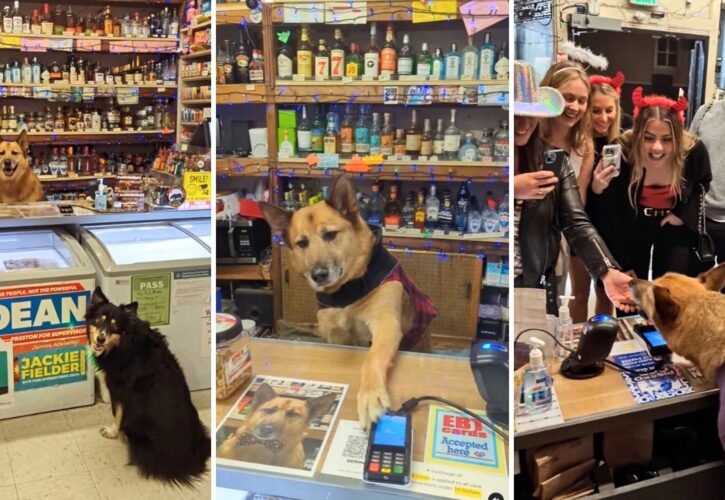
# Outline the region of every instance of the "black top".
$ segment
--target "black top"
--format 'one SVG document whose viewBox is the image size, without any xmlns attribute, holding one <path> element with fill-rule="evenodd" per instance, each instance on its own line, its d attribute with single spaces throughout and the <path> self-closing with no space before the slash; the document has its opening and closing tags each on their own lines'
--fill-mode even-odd
<svg viewBox="0 0 725 500">
<path fill-rule="evenodd" d="M 587 198 L 587 211 L 593 223 L 616 258 L 626 270 L 633 268 L 627 261 L 629 242 L 637 238 L 637 231 L 634 223 L 637 212 L 630 204 L 628 196 L 628 188 L 632 169 L 631 165 L 622 159 L 620 175 L 614 178 L 601 195 L 595 194 L 589 186 Z M 681 197 L 676 202 L 671 211 L 683 221 L 685 226 L 693 232 L 697 232 L 699 201 L 699 191 L 698 184 L 702 184 L 707 191 L 712 178 L 709 155 L 704 144 L 699 140 L 688 153 L 683 171 L 683 181 Z M 634 199 L 639 200 L 642 190 L 643 184 L 641 182 Z"/>
</svg>

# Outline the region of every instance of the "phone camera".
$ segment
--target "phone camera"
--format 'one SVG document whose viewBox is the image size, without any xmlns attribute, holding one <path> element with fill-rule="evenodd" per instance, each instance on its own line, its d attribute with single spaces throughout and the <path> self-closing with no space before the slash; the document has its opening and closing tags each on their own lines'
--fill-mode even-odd
<svg viewBox="0 0 725 500">
<path fill-rule="evenodd" d="M 547 152 L 546 159 L 545 157 L 545 162 L 548 164 L 554 163 L 554 162 L 556 158 L 556 153 L 552 152 Z"/>
</svg>

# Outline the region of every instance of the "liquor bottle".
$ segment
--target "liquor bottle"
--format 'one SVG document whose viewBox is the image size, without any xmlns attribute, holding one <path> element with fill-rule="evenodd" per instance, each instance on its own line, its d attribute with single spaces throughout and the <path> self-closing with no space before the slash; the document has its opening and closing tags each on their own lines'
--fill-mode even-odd
<svg viewBox="0 0 725 500">
<path fill-rule="evenodd" d="M 323 120 L 319 109 L 317 109 L 315 113 L 311 130 L 311 143 L 312 151 L 322 153 L 324 150 L 324 141 L 325 125 Z"/>
<path fill-rule="evenodd" d="M 41 66 L 37 58 L 37 56 L 33 56 L 31 63 L 31 83 L 41 83 Z"/>
<path fill-rule="evenodd" d="M 12 24 L 13 22 L 12 32 L 15 34 L 22 34 L 23 30 L 23 18 L 19 8 L 19 1 L 15 0 L 13 9 L 12 14 Z"/>
<path fill-rule="evenodd" d="M 467 230 L 467 221 L 470 208 L 470 195 L 467 182 L 462 182 L 457 194 L 457 197 L 455 211 L 455 226 L 456 230 L 463 232 Z"/>
<path fill-rule="evenodd" d="M 411 75 L 415 74 L 415 58 L 412 47 L 411 47 L 408 34 L 403 34 L 403 44 L 398 55 L 398 61 L 397 66 L 399 75 Z"/>
<path fill-rule="evenodd" d="M 298 75 L 308 78 L 312 76 L 312 47 L 309 41 L 308 27 L 302 27 L 299 45 L 297 51 L 297 69 Z"/>
<path fill-rule="evenodd" d="M 433 154 L 433 137 L 431 127 L 431 121 L 427 117 L 424 121 L 424 129 L 423 133 L 421 137 L 420 150 L 419 155 L 429 157 Z"/>
<path fill-rule="evenodd" d="M 468 162 L 478 161 L 480 158 L 478 155 L 478 149 L 475 143 L 472 132 L 467 132 L 464 138 L 463 144 L 458 152 L 458 160 Z"/>
<path fill-rule="evenodd" d="M 277 77 L 282 80 L 291 80 L 293 75 L 293 67 L 292 50 L 288 44 L 289 31 L 281 33 L 278 33 L 277 36 L 280 42 L 280 47 L 278 51 L 277 62 L 277 68 L 278 72 Z"/>
<path fill-rule="evenodd" d="M 372 115 L 372 122 L 369 135 L 370 139 L 370 150 L 369 154 L 374 155 L 381 154 L 381 148 L 382 132 L 379 117 L 379 113 L 375 112 Z"/>
<path fill-rule="evenodd" d="M 423 230 L 425 228 L 426 214 L 425 195 L 422 189 L 417 195 L 416 201 L 414 209 L 414 228 Z"/>
<path fill-rule="evenodd" d="M 377 46 L 376 35 L 376 22 L 371 23 L 370 35 L 371 39 L 370 43 L 370 47 L 364 55 L 364 76 L 370 78 L 378 79 L 380 67 L 380 53 Z"/>
<path fill-rule="evenodd" d="M 21 66 L 21 79 L 22 83 L 32 83 L 32 69 L 27 57 L 25 57 Z"/>
<path fill-rule="evenodd" d="M 443 160 L 445 151 L 445 138 L 443 128 L 443 119 L 437 119 L 437 129 L 433 139 L 433 154 L 437 156 L 439 160 Z"/>
<path fill-rule="evenodd" d="M 484 33 L 484 42 L 480 49 L 479 57 L 480 61 L 478 78 L 481 80 L 492 80 L 494 77 L 495 51 L 495 47 L 490 42 L 490 33 Z"/>
<path fill-rule="evenodd" d="M 22 73 L 20 65 L 18 61 L 17 60 L 13 62 L 12 71 L 12 82 L 15 83 L 22 83 Z"/>
<path fill-rule="evenodd" d="M 253 59 L 249 66 L 249 81 L 252 83 L 264 83 L 264 62 L 262 52 L 261 50 L 256 48 L 252 50 L 252 55 Z"/>
<path fill-rule="evenodd" d="M 508 160 L 509 150 L 509 136 L 507 119 L 500 122 L 500 127 L 496 132 L 494 136 L 494 156 L 493 160 L 499 162 L 503 162 Z"/>
<path fill-rule="evenodd" d="M 382 198 L 380 196 L 380 185 L 376 182 L 372 188 L 372 194 L 370 195 L 370 199 L 365 206 L 365 215 L 368 225 L 378 227 L 382 226 L 383 222 L 383 216 L 385 208 Z"/>
<path fill-rule="evenodd" d="M 494 148 L 493 129 L 489 128 L 484 128 L 482 132 L 482 136 L 478 143 L 478 150 L 480 161 L 489 162 L 493 161 L 494 152 Z"/>
<path fill-rule="evenodd" d="M 17 129 L 17 117 L 15 113 L 14 106 L 9 106 L 8 124 L 8 128 L 11 132 L 15 132 Z"/>
<path fill-rule="evenodd" d="M 25 34 L 31 34 L 31 17 L 27 14 L 23 16 L 22 33 Z"/>
<path fill-rule="evenodd" d="M 62 6 L 59 2 L 56 6 L 53 16 L 53 34 L 58 35 L 63 35 L 65 28 L 65 17 L 62 12 Z"/>
<path fill-rule="evenodd" d="M 9 6 L 5 6 L 3 9 L 2 19 L 3 23 L 3 33 L 13 33 L 13 18 L 11 10 Z"/>
<path fill-rule="evenodd" d="M 444 135 L 444 149 L 445 155 L 448 160 L 456 160 L 457 158 L 460 147 L 460 138 L 461 136 L 460 131 L 455 124 L 455 118 L 456 108 L 451 108 L 451 120 L 449 125 L 446 129 Z"/>
<path fill-rule="evenodd" d="M 508 68 L 507 45 L 505 41 L 502 48 L 499 52 L 497 57 L 497 61 L 494 67 L 495 72 L 497 80 L 504 80 L 508 79 Z"/>
<path fill-rule="evenodd" d="M 345 62 L 345 76 L 356 80 L 361 78 L 363 73 L 364 59 L 359 53 L 359 49 L 358 44 L 353 42 L 350 47 L 350 54 L 347 55 Z"/>
<path fill-rule="evenodd" d="M 386 157 L 393 154 L 393 143 L 394 131 L 392 125 L 391 117 L 391 113 L 384 113 L 384 123 L 381 132 L 380 153 Z"/>
<path fill-rule="evenodd" d="M 428 45 L 426 42 L 422 42 L 421 51 L 417 59 L 416 76 L 427 77 L 431 76 L 432 68 L 432 57 L 428 49 Z"/>
<path fill-rule="evenodd" d="M 355 153 L 362 155 L 366 155 L 370 154 L 370 132 L 367 118 L 364 110 L 362 108 L 355 127 L 355 143 L 354 145 Z"/>
<path fill-rule="evenodd" d="M 231 78 L 231 80 L 226 83 L 249 83 L 250 81 L 249 69 L 250 61 L 249 53 L 247 52 L 246 45 L 244 41 L 244 35 L 242 31 L 240 31 L 240 36 L 233 62 L 234 66 L 234 73 Z M 230 50 L 228 46 L 226 50 Z"/>
<path fill-rule="evenodd" d="M 405 196 L 404 204 L 402 208 L 402 219 L 401 223 L 402 227 L 407 228 L 415 228 L 415 208 L 413 204 L 413 192 L 412 192 Z"/>
<path fill-rule="evenodd" d="M 339 29 L 335 29 L 334 36 L 334 40 L 330 52 L 330 80 L 341 80 L 345 72 L 345 46 L 342 39 L 342 31 Z"/>
<path fill-rule="evenodd" d="M 112 36 L 113 32 L 113 19 L 111 13 L 110 6 L 107 6 L 104 12 L 103 17 L 103 31 L 106 36 Z M 133 32 L 133 23 L 131 22 L 132 27 L 130 36 L 133 37 L 139 36 Z"/>
<path fill-rule="evenodd" d="M 432 59 L 432 67 L 431 80 L 443 80 L 445 77 L 445 59 L 443 58 L 441 49 L 437 48 Z"/>
<path fill-rule="evenodd" d="M 314 56 L 315 66 L 315 80 L 320 80 L 322 81 L 330 79 L 330 55 L 327 49 L 325 39 L 319 39 L 318 44 L 318 49 Z"/>
<path fill-rule="evenodd" d="M 278 150 L 279 158 L 284 159 L 289 158 L 294 156 L 294 148 L 293 144 L 289 141 L 289 131 L 285 129 L 283 132 L 283 138 L 279 145 Z"/>
<path fill-rule="evenodd" d="M 297 128 L 297 144 L 300 155 L 305 156 L 311 152 L 311 129 L 307 114 L 307 108 L 304 104 L 302 107 L 302 116 Z"/>
<path fill-rule="evenodd" d="M 397 56 L 397 50 L 396 50 L 392 24 L 388 24 L 386 35 L 386 40 L 380 56 L 380 75 L 394 76 L 396 70 Z"/>
<path fill-rule="evenodd" d="M 177 38 L 179 34 L 179 19 L 177 14 L 176 9 L 173 9 L 169 24 L 167 35 L 168 38 Z"/>
<path fill-rule="evenodd" d="M 231 46 L 229 40 L 224 40 L 224 49 L 218 58 L 221 68 L 221 82 L 219 83 L 230 84 L 235 83 L 236 78 L 235 75 L 235 66 L 232 60 L 231 53 Z"/>
<path fill-rule="evenodd" d="M 430 229 L 435 229 L 438 224 L 440 201 L 436 195 L 436 189 L 435 184 L 431 184 L 429 194 L 425 200 L 425 212 L 426 216 L 425 221 L 425 228 Z"/>
<path fill-rule="evenodd" d="M 477 233 L 481 231 L 482 225 L 482 217 L 479 204 L 476 197 L 472 196 L 470 200 L 470 210 L 468 216 L 467 225 L 467 229 L 469 233 Z"/>
<path fill-rule="evenodd" d="M 66 13 L 66 24 L 65 31 L 71 34 L 75 34 L 76 22 L 76 17 L 72 11 L 71 5 L 68 5 Z"/>
<path fill-rule="evenodd" d="M 2 112 L 0 115 L 0 130 L 4 131 L 5 132 L 9 131 L 8 116 L 7 110 L 7 106 L 4 105 L 2 108 Z"/>
<path fill-rule="evenodd" d="M 339 137 L 335 128 L 335 122 L 334 113 L 328 113 L 327 130 L 323 140 L 324 150 L 324 154 L 336 154 L 340 153 L 340 141 Z"/>
<path fill-rule="evenodd" d="M 345 112 L 341 126 L 340 134 L 341 148 L 341 153 L 344 155 L 351 155 L 354 151 L 354 132 L 355 126 L 354 122 L 353 105 L 349 102 L 345 108 Z"/>
<path fill-rule="evenodd" d="M 440 206 L 438 217 L 438 227 L 443 230 L 448 231 L 453 228 L 454 222 L 453 205 L 451 195 L 449 190 L 445 188 L 443 195 L 443 200 Z"/>
<path fill-rule="evenodd" d="M 451 45 L 451 50 L 446 54 L 445 61 L 445 80 L 460 80 L 461 62 L 461 57 L 460 52 L 457 51 L 457 46 L 454 42 Z"/>
<path fill-rule="evenodd" d="M 411 156 L 411 157 L 420 155 L 421 143 L 421 132 L 417 125 L 416 114 L 416 110 L 413 108 L 412 113 L 411 125 L 406 132 L 406 154 Z"/>
<path fill-rule="evenodd" d="M 43 13 L 41 23 L 41 33 L 44 35 L 52 35 L 54 27 L 53 23 L 53 19 L 50 13 L 49 3 L 45 3 L 43 6 Z"/>
<path fill-rule="evenodd" d="M 402 219 L 402 205 L 398 199 L 397 186 L 394 184 L 390 186 L 389 198 L 384 208 L 384 227 L 387 229 L 398 229 L 401 227 Z"/>
<path fill-rule="evenodd" d="M 462 61 L 463 67 L 461 73 L 461 80 L 473 80 L 477 78 L 479 62 L 479 53 L 477 48 L 473 44 L 473 38 L 469 36 L 468 39 L 468 46 L 463 50 Z"/>
<path fill-rule="evenodd" d="M 289 212 L 294 212 L 296 207 L 295 208 L 295 203 L 292 202 L 292 194 L 290 191 L 286 191 L 285 193 L 284 191 L 284 200 L 281 204 L 282 208 Z"/>
</svg>

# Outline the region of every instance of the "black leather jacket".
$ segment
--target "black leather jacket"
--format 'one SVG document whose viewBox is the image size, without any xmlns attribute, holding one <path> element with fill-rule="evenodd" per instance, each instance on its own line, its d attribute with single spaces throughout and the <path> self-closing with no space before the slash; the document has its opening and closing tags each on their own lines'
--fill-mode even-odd
<svg viewBox="0 0 725 500">
<path fill-rule="evenodd" d="M 583 262 L 590 275 L 595 279 L 607 272 L 608 268 L 620 268 L 592 224 L 583 208 L 574 171 L 567 160 L 559 172 L 555 172 L 559 180 L 554 190 L 544 200 L 524 200 L 519 227 L 519 241 L 523 267 L 523 273 L 520 282 L 523 287 L 547 288 L 547 299 L 557 293 L 553 276 L 553 269 L 559 254 L 561 235 L 562 231 L 575 253 Z M 530 165 L 523 165 L 522 173 L 532 170 Z"/>
</svg>

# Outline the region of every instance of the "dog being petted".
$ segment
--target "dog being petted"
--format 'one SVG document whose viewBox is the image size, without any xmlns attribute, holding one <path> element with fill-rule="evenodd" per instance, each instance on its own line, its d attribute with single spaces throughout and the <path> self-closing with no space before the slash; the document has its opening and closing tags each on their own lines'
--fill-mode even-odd
<svg viewBox="0 0 725 500">
<path fill-rule="evenodd" d="M 14 141 L 0 140 L 0 203 L 15 203 L 36 202 L 42 200 L 43 194 L 41 183 L 30 165 L 28 153 L 29 147 L 27 132 L 22 131 Z"/>
<path fill-rule="evenodd" d="M 137 466 L 142 475 L 185 486 L 193 485 L 206 472 L 211 450 L 209 432 L 201 422 L 192 401 L 182 368 L 169 347 L 166 338 L 137 315 L 138 303 L 116 305 L 110 303 L 100 288 L 95 288 L 87 314 L 89 345 L 98 367 L 103 371 L 111 400 L 112 424 L 99 429 L 105 438 L 116 439 L 122 432 L 128 445 L 129 462 Z"/>
</svg>

